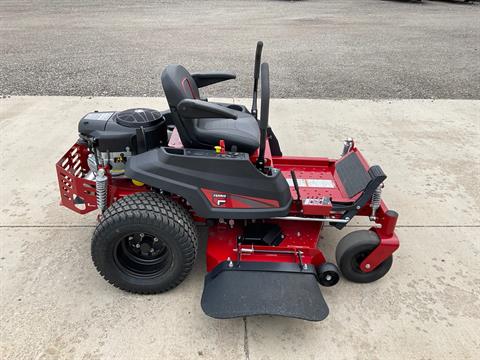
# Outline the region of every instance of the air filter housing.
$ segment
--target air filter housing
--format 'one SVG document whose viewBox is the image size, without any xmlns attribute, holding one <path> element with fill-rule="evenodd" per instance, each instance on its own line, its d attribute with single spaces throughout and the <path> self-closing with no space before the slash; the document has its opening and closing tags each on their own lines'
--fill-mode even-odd
<svg viewBox="0 0 480 360">
<path fill-rule="evenodd" d="M 165 118 L 162 113 L 156 110 L 143 108 L 138 108 L 115 112 L 94 112 L 86 114 L 79 122 L 79 134 L 82 139 L 93 143 L 96 148 L 101 152 L 130 152 L 133 154 L 138 154 L 167 144 L 167 130 Z"/>
<path fill-rule="evenodd" d="M 115 113 L 114 118 L 116 123 L 122 126 L 131 128 L 150 127 L 157 125 L 163 121 L 163 117 L 162 113 L 156 110 L 141 108 L 136 109 L 130 109 Z"/>
</svg>

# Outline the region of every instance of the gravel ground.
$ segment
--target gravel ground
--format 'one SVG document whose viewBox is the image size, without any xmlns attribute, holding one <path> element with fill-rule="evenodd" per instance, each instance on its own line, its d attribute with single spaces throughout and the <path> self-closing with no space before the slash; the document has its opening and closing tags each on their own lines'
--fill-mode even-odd
<svg viewBox="0 0 480 360">
<path fill-rule="evenodd" d="M 254 43 L 260 39 L 265 42 L 264 60 L 270 62 L 273 97 L 330 98 L 480 98 L 480 7 L 478 3 L 467 5 L 461 3 L 430 1 L 420 3 L 374 0 L 246 1 L 112 1 L 0 1 L 0 95 L 88 95 L 157 96 L 162 94 L 159 75 L 167 63 L 182 63 L 191 71 L 212 70 L 228 70 L 238 73 L 237 81 L 215 86 L 208 90 L 208 96 L 250 96 Z"/>
</svg>

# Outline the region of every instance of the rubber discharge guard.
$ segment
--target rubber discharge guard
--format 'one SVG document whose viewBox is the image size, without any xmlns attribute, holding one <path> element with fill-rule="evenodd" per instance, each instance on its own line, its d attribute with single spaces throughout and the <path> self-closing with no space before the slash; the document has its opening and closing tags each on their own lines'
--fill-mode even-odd
<svg viewBox="0 0 480 360">
<path fill-rule="evenodd" d="M 315 269 L 310 264 L 306 270 L 300 270 L 298 264 L 288 263 L 273 263 L 243 262 L 230 268 L 227 261 L 216 266 L 205 278 L 204 288 L 201 303 L 203 311 L 211 317 L 222 319 L 258 315 L 273 315 L 297 318 L 312 321 L 320 321 L 328 317 L 329 309 L 321 293 L 316 277 Z"/>
</svg>

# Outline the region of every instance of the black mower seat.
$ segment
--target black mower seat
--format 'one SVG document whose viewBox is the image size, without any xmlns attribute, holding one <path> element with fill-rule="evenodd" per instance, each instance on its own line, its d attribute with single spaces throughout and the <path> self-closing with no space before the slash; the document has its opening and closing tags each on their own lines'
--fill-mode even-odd
<svg viewBox="0 0 480 360">
<path fill-rule="evenodd" d="M 200 148 L 212 148 L 219 144 L 219 140 L 224 140 L 227 150 L 231 150 L 232 146 L 236 146 L 238 152 L 253 153 L 260 145 L 260 132 L 257 120 L 241 106 L 234 104 L 221 104 L 209 103 L 200 99 L 198 86 L 191 74 L 182 65 L 168 65 L 163 72 L 161 78 L 164 91 L 172 113 L 176 128 L 185 147 Z M 181 102 L 188 99 L 196 101 L 190 107 L 185 109 L 178 108 Z M 202 104 L 212 106 L 213 111 L 210 116 L 208 110 L 202 109 Z M 222 117 L 222 108 L 225 113 Z"/>
<path fill-rule="evenodd" d="M 218 145 L 220 139 L 224 140 L 227 148 L 230 149 L 232 145 L 236 145 L 238 151 L 251 153 L 259 147 L 260 143 L 260 132 L 258 124 L 255 118 L 251 115 L 244 112 L 236 111 L 238 119 L 210 118 L 193 119 L 194 124 L 193 129 L 197 138 L 204 144 L 212 146 Z"/>
</svg>

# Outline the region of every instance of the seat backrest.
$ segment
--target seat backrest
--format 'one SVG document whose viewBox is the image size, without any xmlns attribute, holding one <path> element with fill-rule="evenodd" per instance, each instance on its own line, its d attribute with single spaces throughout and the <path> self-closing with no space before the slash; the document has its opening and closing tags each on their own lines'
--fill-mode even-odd
<svg viewBox="0 0 480 360">
<path fill-rule="evenodd" d="M 172 117 L 182 142 L 185 147 L 189 147 L 194 146 L 196 142 L 194 129 L 193 128 L 194 125 L 192 121 L 183 121 L 183 120 L 177 111 L 177 107 L 180 102 L 185 99 L 200 99 L 198 88 L 191 74 L 181 65 L 168 65 L 162 73 L 161 80 L 165 95 L 171 111 Z"/>
<path fill-rule="evenodd" d="M 190 73 L 181 65 L 168 65 L 162 73 L 161 78 L 163 88 L 170 108 L 174 110 L 177 106 L 179 102 L 185 99 L 200 99 L 198 88 Z"/>
</svg>

